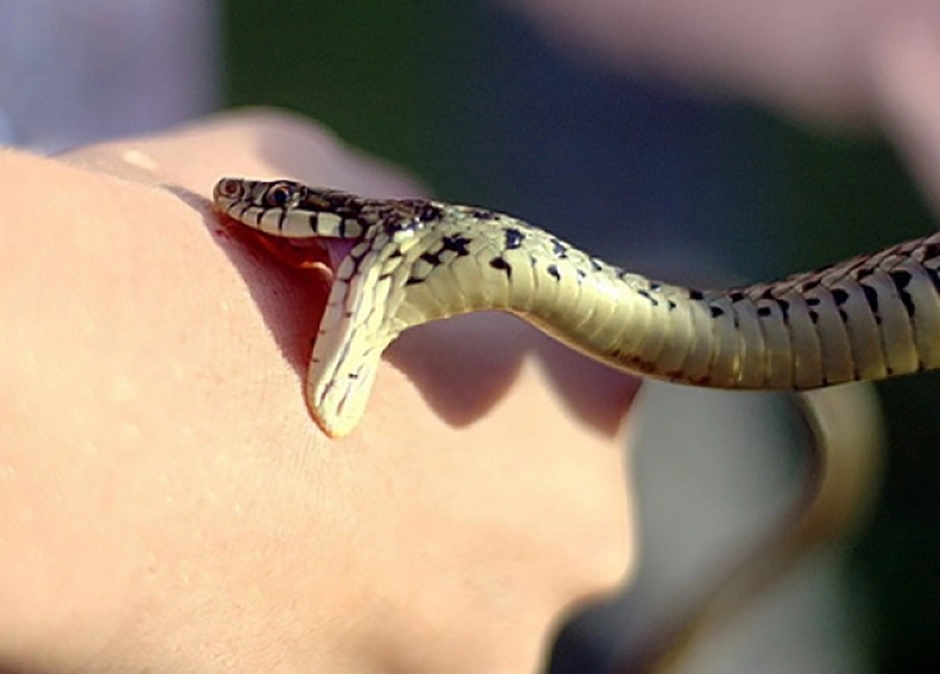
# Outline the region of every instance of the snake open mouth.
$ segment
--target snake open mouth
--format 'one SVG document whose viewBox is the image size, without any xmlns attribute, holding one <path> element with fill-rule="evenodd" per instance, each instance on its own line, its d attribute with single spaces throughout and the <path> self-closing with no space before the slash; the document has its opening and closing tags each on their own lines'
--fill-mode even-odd
<svg viewBox="0 0 940 674">
<path fill-rule="evenodd" d="M 319 270 L 334 277 L 343 259 L 347 257 L 356 241 L 322 237 L 292 238 L 282 238 L 261 232 L 248 230 L 248 234 L 275 258 L 280 262 L 294 268 Z"/>
</svg>

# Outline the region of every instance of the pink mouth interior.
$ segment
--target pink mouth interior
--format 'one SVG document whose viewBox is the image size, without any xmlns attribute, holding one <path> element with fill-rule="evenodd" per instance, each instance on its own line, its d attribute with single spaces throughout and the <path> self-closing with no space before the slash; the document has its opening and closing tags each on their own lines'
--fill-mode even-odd
<svg viewBox="0 0 940 674">
<path fill-rule="evenodd" d="M 258 237 L 268 251 L 280 261 L 290 266 L 300 268 L 329 267 L 334 274 L 341 263 L 348 255 L 357 242 L 356 240 L 320 237 L 298 238 L 283 238 L 270 236 L 258 233 Z"/>
</svg>

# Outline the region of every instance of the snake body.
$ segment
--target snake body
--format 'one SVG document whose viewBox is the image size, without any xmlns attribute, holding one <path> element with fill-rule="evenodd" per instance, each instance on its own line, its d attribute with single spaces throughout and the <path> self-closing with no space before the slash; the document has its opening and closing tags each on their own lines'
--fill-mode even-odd
<svg viewBox="0 0 940 674">
<path fill-rule="evenodd" d="M 722 290 L 700 290 L 660 282 L 617 268 L 522 220 L 485 209 L 421 199 L 371 199 L 285 180 L 266 182 L 223 177 L 213 191 L 217 209 L 246 226 L 274 237 L 340 239 L 352 244 L 349 252 L 338 264 L 329 300 L 311 359 L 306 386 L 307 405 L 318 424 L 333 438 L 350 433 L 363 413 L 382 352 L 403 330 L 426 322 L 479 310 L 502 310 L 516 314 L 571 347 L 616 368 L 668 380 L 709 387 L 751 389 L 811 389 L 851 381 L 877 379 L 940 367 L 940 232 L 893 246 L 879 252 L 773 282 Z"/>
</svg>

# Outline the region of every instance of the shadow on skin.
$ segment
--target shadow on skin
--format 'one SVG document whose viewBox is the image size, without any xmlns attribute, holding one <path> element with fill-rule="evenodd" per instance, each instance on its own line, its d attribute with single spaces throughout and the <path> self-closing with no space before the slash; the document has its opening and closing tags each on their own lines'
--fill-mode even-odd
<svg viewBox="0 0 940 674">
<path fill-rule="evenodd" d="M 617 432 L 623 417 L 639 387 L 640 380 L 603 365 L 577 353 L 545 335 L 519 318 L 501 312 L 483 312 L 439 321 L 406 331 L 388 350 L 386 360 L 406 374 L 416 385 L 436 412 L 453 426 L 468 425 L 484 415 L 518 375 L 525 357 L 530 354 L 534 355 L 571 412 L 582 422 L 611 437 Z"/>
</svg>

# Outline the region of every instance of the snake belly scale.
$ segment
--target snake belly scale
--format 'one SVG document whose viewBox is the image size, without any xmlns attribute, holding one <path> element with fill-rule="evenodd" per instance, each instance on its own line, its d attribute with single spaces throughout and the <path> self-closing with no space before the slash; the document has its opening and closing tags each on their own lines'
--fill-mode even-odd
<svg viewBox="0 0 940 674">
<path fill-rule="evenodd" d="M 336 268 L 330 298 L 313 351 L 306 383 L 306 401 L 314 419 L 333 438 L 350 433 L 363 414 L 382 352 L 405 328 L 473 311 L 503 310 L 517 315 L 566 344 L 615 368 L 663 379 L 707 387 L 753 389 L 811 389 L 850 381 L 877 379 L 940 367 L 940 233 L 779 281 L 723 290 L 700 290 L 663 283 L 614 267 L 519 219 L 485 209 L 421 199 L 371 199 L 285 180 L 268 182 L 223 177 L 214 189 L 215 208 L 244 225 L 275 237 L 341 239 L 352 247 Z"/>
</svg>

